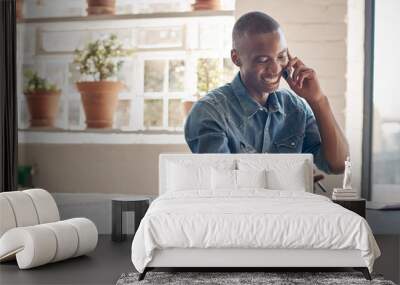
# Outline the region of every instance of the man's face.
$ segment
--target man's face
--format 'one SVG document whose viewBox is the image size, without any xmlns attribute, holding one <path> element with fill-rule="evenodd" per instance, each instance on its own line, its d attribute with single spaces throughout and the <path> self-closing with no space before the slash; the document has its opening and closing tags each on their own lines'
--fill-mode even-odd
<svg viewBox="0 0 400 285">
<path fill-rule="evenodd" d="M 233 49 L 231 54 L 233 62 L 240 67 L 241 79 L 250 92 L 255 92 L 256 94 L 269 93 L 278 89 L 283 69 L 287 66 L 288 62 L 287 46 L 285 38 L 282 31 L 280 29 L 274 32 L 258 34 L 246 34 L 239 40 L 236 47 L 238 49 Z"/>
</svg>

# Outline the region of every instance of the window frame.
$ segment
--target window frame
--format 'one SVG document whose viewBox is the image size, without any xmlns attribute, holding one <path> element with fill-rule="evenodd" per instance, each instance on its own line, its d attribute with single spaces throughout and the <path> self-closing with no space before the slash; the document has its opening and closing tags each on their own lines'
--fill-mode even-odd
<svg viewBox="0 0 400 285">
<path fill-rule="evenodd" d="M 375 0 L 365 0 L 365 24 L 364 37 L 365 41 L 364 46 L 364 85 L 363 108 L 363 121 L 362 144 L 362 158 L 361 181 L 361 197 L 369 201 L 371 199 L 372 185 L 372 155 L 373 133 L 373 104 L 374 56 L 375 9 Z"/>
<path fill-rule="evenodd" d="M 145 132 L 172 133 L 183 133 L 183 125 L 179 127 L 168 126 L 169 122 L 168 115 L 170 99 L 191 99 L 197 91 L 197 59 L 203 55 L 220 58 L 222 63 L 229 55 L 222 39 L 220 45 L 214 50 L 201 49 L 198 45 L 200 35 L 199 30 L 202 17 L 180 17 L 170 20 L 169 26 L 182 27 L 182 46 L 176 47 L 151 48 L 141 46 L 136 49 L 133 56 L 125 59 L 132 68 L 131 72 L 135 79 L 130 85 L 130 91 L 119 93 L 119 100 L 130 100 L 130 113 L 128 126 L 123 127 L 115 125 L 112 132 L 141 133 Z M 63 86 L 67 87 L 63 105 L 65 113 L 57 119 L 59 126 L 49 132 L 65 131 L 69 132 L 90 133 L 94 130 L 86 130 L 84 123 L 84 116 L 82 106 L 80 108 L 79 124 L 70 125 L 69 116 L 70 110 L 69 106 L 70 101 L 79 100 L 80 96 L 76 90 L 70 90 L 69 81 L 70 66 L 73 56 L 70 51 L 66 52 L 47 52 L 42 49 L 38 50 L 38 43 L 41 39 L 41 25 L 52 24 L 50 20 L 38 20 L 33 21 L 33 27 L 28 25 L 31 21 L 26 21 L 19 26 L 22 46 L 19 51 L 24 59 L 20 67 L 20 75 L 24 66 L 34 65 L 38 58 L 44 58 L 46 63 L 54 57 L 56 62 L 64 61 L 66 68 Z M 164 90 L 160 92 L 149 93 L 144 91 L 144 60 L 166 60 L 164 83 Z M 144 104 L 146 99 L 162 99 L 163 107 L 163 121 L 162 126 L 149 128 L 144 125 Z M 184 75 L 184 90 L 180 92 L 169 92 L 165 87 L 168 83 L 168 68 L 170 60 L 183 60 L 185 68 Z M 37 35 L 34 39 L 36 43 L 31 55 L 24 52 L 24 42 L 23 34 L 29 29 L 33 29 Z M 233 14 L 227 15 L 213 15 L 214 21 L 221 23 L 219 31 L 221 35 L 225 29 L 227 21 L 233 25 Z M 158 21 L 149 22 L 147 18 L 146 20 L 138 20 L 138 25 L 134 27 L 158 28 L 162 26 Z M 22 84 L 19 84 L 19 107 L 22 112 L 27 109 L 25 99 L 22 93 Z M 19 131 L 36 131 L 28 127 L 25 117 L 19 116 Z M 53 25 L 46 26 L 45 31 L 50 32 L 63 30 L 57 22 Z M 129 29 L 122 22 L 114 29 Z M 79 23 L 74 23 L 73 31 L 87 31 L 77 27 Z M 87 30 L 93 34 L 94 29 L 90 26 Z M 162 24 L 166 19 L 159 19 Z M 132 36 L 136 30 L 131 30 Z M 195 33 L 190 30 L 196 29 Z M 18 76 L 21 81 L 22 76 Z"/>
</svg>

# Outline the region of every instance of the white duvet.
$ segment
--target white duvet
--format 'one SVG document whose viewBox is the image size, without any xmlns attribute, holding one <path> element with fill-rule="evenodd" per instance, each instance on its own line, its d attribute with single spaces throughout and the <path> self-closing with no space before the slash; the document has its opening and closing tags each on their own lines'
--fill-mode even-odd
<svg viewBox="0 0 400 285">
<path fill-rule="evenodd" d="M 216 193 L 196 191 L 183 191 L 166 193 L 154 200 L 142 221 L 135 235 L 132 246 L 132 261 L 136 269 L 141 273 L 152 258 L 155 249 L 176 248 L 264 248 L 339 249 L 359 249 L 371 273 L 374 261 L 381 254 L 366 219 L 334 203 L 325 197 L 305 192 L 250 189 L 237 191 L 220 191 Z"/>
</svg>

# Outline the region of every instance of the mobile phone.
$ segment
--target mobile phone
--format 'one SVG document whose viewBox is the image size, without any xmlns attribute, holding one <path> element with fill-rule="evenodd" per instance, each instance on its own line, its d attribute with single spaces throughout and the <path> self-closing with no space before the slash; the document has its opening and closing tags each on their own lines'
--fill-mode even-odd
<svg viewBox="0 0 400 285">
<path fill-rule="evenodd" d="M 290 79 L 290 72 L 289 68 L 284 68 L 282 72 L 282 75 L 286 81 L 289 77 Z"/>
</svg>

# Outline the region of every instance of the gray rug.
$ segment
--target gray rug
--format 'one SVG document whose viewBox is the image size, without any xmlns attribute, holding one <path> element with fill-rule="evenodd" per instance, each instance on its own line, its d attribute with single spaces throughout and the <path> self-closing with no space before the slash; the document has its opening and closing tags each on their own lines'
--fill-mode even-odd
<svg viewBox="0 0 400 285">
<path fill-rule="evenodd" d="M 250 284 L 285 285 L 309 284 L 340 285 L 366 284 L 387 285 L 396 285 L 391 281 L 384 280 L 382 276 L 378 275 L 372 275 L 373 281 L 366 280 L 360 272 L 148 272 L 144 280 L 138 282 L 138 273 L 134 273 L 122 274 L 116 285 L 156 284 L 160 285 L 167 284 L 175 285 L 196 284 L 230 285 L 235 284 L 241 285 Z"/>
</svg>

